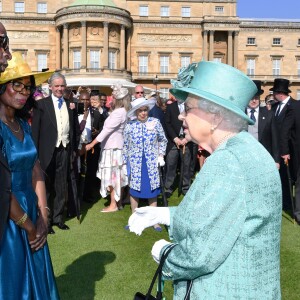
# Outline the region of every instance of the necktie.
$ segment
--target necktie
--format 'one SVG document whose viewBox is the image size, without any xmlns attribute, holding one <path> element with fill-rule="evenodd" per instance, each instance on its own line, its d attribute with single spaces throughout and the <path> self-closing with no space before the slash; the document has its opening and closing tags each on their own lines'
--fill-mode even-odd
<svg viewBox="0 0 300 300">
<path fill-rule="evenodd" d="M 280 113 L 281 109 L 281 105 L 284 103 L 280 102 L 279 101 L 278 105 L 275 115 L 275 117 L 278 117 Z"/>
<path fill-rule="evenodd" d="M 250 119 L 252 119 L 255 123 L 256 121 L 256 119 L 254 113 L 255 113 L 255 109 L 251 109 L 250 112 Z"/>
<path fill-rule="evenodd" d="M 63 99 L 61 98 L 59 98 L 58 101 L 58 108 L 61 109 L 63 103 Z"/>
</svg>

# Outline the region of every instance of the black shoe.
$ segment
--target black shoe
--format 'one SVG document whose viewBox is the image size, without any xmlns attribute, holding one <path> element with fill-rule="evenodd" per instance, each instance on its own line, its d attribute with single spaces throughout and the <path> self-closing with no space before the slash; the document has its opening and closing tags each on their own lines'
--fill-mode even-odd
<svg viewBox="0 0 300 300">
<path fill-rule="evenodd" d="M 49 226 L 48 229 L 48 234 L 55 234 L 55 231 L 54 231 L 52 226 Z"/>
<path fill-rule="evenodd" d="M 64 230 L 69 230 L 70 228 L 65 224 L 61 222 L 57 223 L 53 223 L 53 225 L 57 226 L 59 229 Z"/>
</svg>

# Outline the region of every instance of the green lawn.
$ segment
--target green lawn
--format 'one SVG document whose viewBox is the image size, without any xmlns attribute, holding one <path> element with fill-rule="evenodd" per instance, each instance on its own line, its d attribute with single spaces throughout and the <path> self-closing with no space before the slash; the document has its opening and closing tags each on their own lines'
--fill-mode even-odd
<svg viewBox="0 0 300 300">
<path fill-rule="evenodd" d="M 99 299 L 120 300 L 132 300 L 136 291 L 146 292 L 157 265 L 151 257 L 151 247 L 156 240 L 169 238 L 165 229 L 160 233 L 149 228 L 139 237 L 129 232 L 124 229 L 130 214 L 129 204 L 121 211 L 113 213 L 99 213 L 106 203 L 103 199 L 92 205 L 84 205 L 81 225 L 76 218 L 66 221 L 71 229 L 67 231 L 62 231 L 54 227 L 56 234 L 48 237 L 52 260 L 61 299 L 70 300 L 74 299 L 85 300 Z M 283 214 L 281 258 L 281 271 L 282 299 L 299 299 L 298 289 L 300 282 L 300 227 L 292 223 L 288 215 Z M 172 299 L 172 286 L 169 281 L 165 287 L 165 295 L 167 299 Z M 180 200 L 175 197 L 170 201 L 170 205 L 176 205 Z"/>
</svg>

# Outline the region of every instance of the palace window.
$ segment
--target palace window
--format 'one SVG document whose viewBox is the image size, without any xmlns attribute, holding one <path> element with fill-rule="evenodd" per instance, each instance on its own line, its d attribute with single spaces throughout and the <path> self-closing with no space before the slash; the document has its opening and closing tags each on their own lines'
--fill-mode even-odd
<svg viewBox="0 0 300 300">
<path fill-rule="evenodd" d="M 109 69 L 116 69 L 116 51 L 114 50 L 110 50 L 109 53 L 108 65 Z"/>
<path fill-rule="evenodd" d="M 169 17 L 169 6 L 161 6 L 160 11 L 161 18 L 162 17 Z"/>
<path fill-rule="evenodd" d="M 273 76 L 280 76 L 281 60 L 279 59 L 273 59 L 272 62 L 272 72 Z"/>
<path fill-rule="evenodd" d="M 215 62 L 222 63 L 222 57 L 214 57 L 213 60 Z"/>
<path fill-rule="evenodd" d="M 14 5 L 15 9 L 15 13 L 24 13 L 25 11 L 25 3 L 23 2 L 15 2 Z"/>
<path fill-rule="evenodd" d="M 250 76 L 254 76 L 255 74 L 255 59 L 253 58 L 248 58 L 246 62 L 247 64 L 247 75 Z"/>
<path fill-rule="evenodd" d="M 148 56 L 146 55 L 140 55 L 139 58 L 139 73 L 148 73 Z"/>
<path fill-rule="evenodd" d="M 164 74 L 169 73 L 169 55 L 161 55 L 160 58 L 160 73 Z"/>
<path fill-rule="evenodd" d="M 298 46 L 300 46 L 300 37 L 298 40 Z"/>
<path fill-rule="evenodd" d="M 0 1 L 0 12 L 2 12 L 2 1 Z"/>
<path fill-rule="evenodd" d="M 190 56 L 181 56 L 181 68 L 186 67 L 190 64 L 191 59 Z"/>
<path fill-rule="evenodd" d="M 43 2 L 38 2 L 37 5 L 37 13 L 47 13 L 47 3 Z"/>
<path fill-rule="evenodd" d="M 73 53 L 73 69 L 80 69 L 81 65 L 81 51 L 79 50 L 74 50 Z"/>
<path fill-rule="evenodd" d="M 146 17 L 148 16 L 148 5 L 140 5 L 139 8 L 139 16 Z"/>
<path fill-rule="evenodd" d="M 38 71 L 41 72 L 42 70 L 47 68 L 47 53 L 38 53 L 37 56 Z"/>
<path fill-rule="evenodd" d="M 297 97 L 296 99 L 299 100 L 300 98 L 300 90 L 297 90 L 296 98 Z"/>
<path fill-rule="evenodd" d="M 300 76 L 300 59 L 298 59 L 297 62 L 297 74 L 299 78 Z M 298 97 L 298 99 L 299 99 L 299 98 Z"/>
<path fill-rule="evenodd" d="M 273 45 L 281 45 L 281 38 L 273 38 Z"/>
<path fill-rule="evenodd" d="M 253 37 L 248 37 L 247 40 L 247 45 L 256 45 L 256 39 Z"/>
<path fill-rule="evenodd" d="M 160 88 L 159 90 L 159 94 L 161 98 L 167 99 L 169 95 L 169 89 L 167 88 Z"/>
<path fill-rule="evenodd" d="M 190 11 L 190 7 L 182 7 L 181 9 L 181 13 L 182 17 L 188 17 L 188 19 L 191 15 Z"/>
<path fill-rule="evenodd" d="M 95 69 L 99 69 L 100 65 L 100 51 L 98 50 L 90 50 L 90 68 Z"/>
<path fill-rule="evenodd" d="M 224 13 L 224 6 L 215 6 L 215 12 L 218 13 Z"/>
</svg>

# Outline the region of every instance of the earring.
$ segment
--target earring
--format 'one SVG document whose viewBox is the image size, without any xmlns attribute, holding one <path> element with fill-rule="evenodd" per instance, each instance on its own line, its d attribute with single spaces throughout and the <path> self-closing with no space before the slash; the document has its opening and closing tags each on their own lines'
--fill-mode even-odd
<svg viewBox="0 0 300 300">
<path fill-rule="evenodd" d="M 211 133 L 213 133 L 215 129 L 215 128 L 212 124 L 211 129 Z"/>
</svg>

